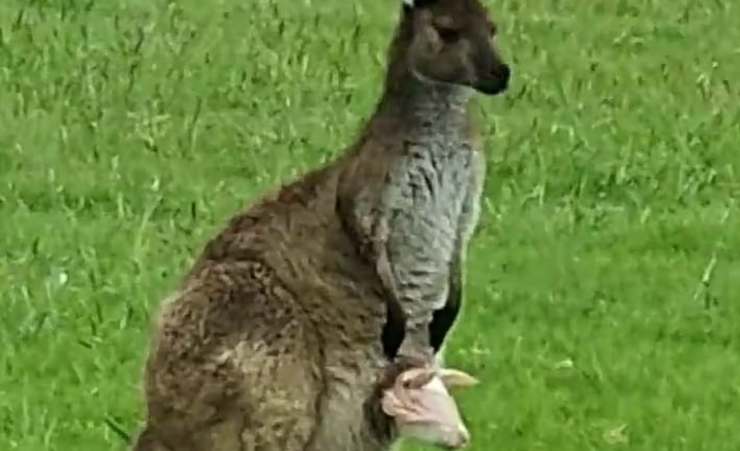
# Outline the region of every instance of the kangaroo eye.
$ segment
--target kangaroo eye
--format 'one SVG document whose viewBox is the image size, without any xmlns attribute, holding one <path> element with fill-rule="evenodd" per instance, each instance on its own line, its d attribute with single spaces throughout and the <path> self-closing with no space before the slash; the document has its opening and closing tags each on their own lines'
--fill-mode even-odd
<svg viewBox="0 0 740 451">
<path fill-rule="evenodd" d="M 436 30 L 442 40 L 448 43 L 452 43 L 457 41 L 460 37 L 460 33 L 457 29 L 446 27 L 441 27 Z"/>
</svg>

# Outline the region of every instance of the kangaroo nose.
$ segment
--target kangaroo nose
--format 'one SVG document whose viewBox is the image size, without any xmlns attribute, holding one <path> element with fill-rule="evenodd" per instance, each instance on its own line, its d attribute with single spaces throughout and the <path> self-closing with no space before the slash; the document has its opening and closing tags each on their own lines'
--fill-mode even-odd
<svg viewBox="0 0 740 451">
<path fill-rule="evenodd" d="M 494 75 L 503 82 L 508 82 L 511 74 L 511 70 L 509 66 L 506 64 L 501 64 L 494 69 Z"/>
</svg>

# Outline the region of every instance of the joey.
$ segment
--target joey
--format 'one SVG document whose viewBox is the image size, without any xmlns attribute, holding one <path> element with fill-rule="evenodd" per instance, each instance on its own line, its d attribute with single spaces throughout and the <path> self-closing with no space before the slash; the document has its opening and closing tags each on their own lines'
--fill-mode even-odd
<svg viewBox="0 0 740 451">
<path fill-rule="evenodd" d="M 450 369 L 440 369 L 428 364 L 415 362 L 406 358 L 401 358 L 389 367 L 384 381 L 378 385 L 379 396 L 373 400 L 378 403 L 387 421 L 392 421 L 398 435 L 402 438 L 413 438 L 429 444 L 447 448 L 461 448 L 466 446 L 470 439 L 470 435 L 458 411 L 457 405 L 448 390 L 457 387 L 467 387 L 477 384 L 477 380 L 464 372 Z"/>
</svg>

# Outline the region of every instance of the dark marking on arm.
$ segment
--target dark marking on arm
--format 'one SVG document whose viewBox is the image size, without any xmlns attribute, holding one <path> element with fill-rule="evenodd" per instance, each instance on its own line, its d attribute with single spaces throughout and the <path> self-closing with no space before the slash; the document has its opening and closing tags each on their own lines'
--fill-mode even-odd
<svg viewBox="0 0 740 451">
<path fill-rule="evenodd" d="M 429 334 L 430 344 L 435 354 L 440 350 L 448 333 L 452 327 L 457 317 L 461 307 L 462 301 L 462 280 L 460 252 L 457 251 L 451 260 L 449 272 L 449 284 L 447 300 L 444 307 L 433 312 L 433 316 L 429 326 Z"/>
<path fill-rule="evenodd" d="M 383 328 L 381 337 L 384 353 L 389 360 L 394 360 L 397 356 L 402 343 L 405 337 L 406 329 L 406 315 L 397 299 L 392 299 L 386 296 L 386 306 L 387 314 L 386 321 Z"/>
<path fill-rule="evenodd" d="M 383 229 L 387 229 L 387 223 L 381 219 L 381 223 L 380 230 L 375 235 L 378 240 L 374 245 L 377 257 L 376 269 L 379 277 L 384 288 L 384 298 L 386 306 L 386 321 L 384 324 L 381 337 L 384 353 L 389 360 L 393 361 L 396 357 L 406 334 L 406 324 L 407 318 L 400 302 L 386 246 L 388 231 Z"/>
</svg>

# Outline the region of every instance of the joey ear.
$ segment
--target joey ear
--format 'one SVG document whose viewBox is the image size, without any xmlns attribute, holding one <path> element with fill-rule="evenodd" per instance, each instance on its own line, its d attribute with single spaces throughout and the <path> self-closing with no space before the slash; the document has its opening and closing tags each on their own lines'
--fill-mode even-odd
<svg viewBox="0 0 740 451">
<path fill-rule="evenodd" d="M 436 370 L 433 368 L 414 368 L 401 375 L 402 381 L 404 386 L 413 389 L 418 389 L 428 384 L 432 379 L 438 375 Z"/>
<path fill-rule="evenodd" d="M 476 378 L 462 371 L 453 369 L 439 369 L 439 375 L 446 388 L 463 387 L 470 387 L 478 384 L 480 382 Z"/>
</svg>

